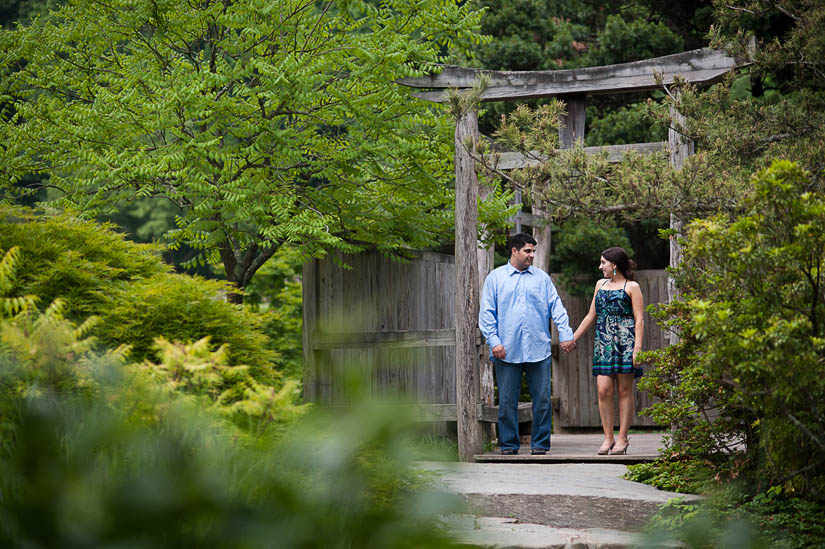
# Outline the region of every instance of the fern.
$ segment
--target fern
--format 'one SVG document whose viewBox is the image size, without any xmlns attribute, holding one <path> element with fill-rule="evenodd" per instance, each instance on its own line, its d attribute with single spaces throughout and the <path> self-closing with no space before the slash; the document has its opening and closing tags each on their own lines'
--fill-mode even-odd
<svg viewBox="0 0 825 549">
<path fill-rule="evenodd" d="M 7 251 L 0 263 L 0 318 L 8 318 L 33 308 L 36 305 L 37 297 L 32 295 L 20 296 L 10 296 L 9 294 L 14 290 L 16 281 L 16 273 L 20 260 L 20 247 L 14 246 Z"/>
</svg>

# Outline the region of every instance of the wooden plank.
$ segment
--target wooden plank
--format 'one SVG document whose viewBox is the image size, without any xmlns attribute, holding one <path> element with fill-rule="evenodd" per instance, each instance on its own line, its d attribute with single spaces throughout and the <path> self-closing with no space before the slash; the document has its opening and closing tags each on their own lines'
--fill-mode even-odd
<svg viewBox="0 0 825 549">
<path fill-rule="evenodd" d="M 419 78 L 408 78 L 397 80 L 399 84 L 416 88 L 442 88 L 438 91 L 416 92 L 412 96 L 429 101 L 447 102 L 446 88 L 471 88 L 479 75 L 486 74 L 491 83 L 481 96 L 482 101 L 529 99 L 570 94 L 614 94 L 647 91 L 661 88 L 662 84 L 669 85 L 678 77 L 699 85 L 708 85 L 721 80 L 731 69 L 744 66 L 749 63 L 734 58 L 719 50 L 703 48 L 677 54 L 627 63 L 605 66 L 552 71 L 493 71 L 447 66 L 438 74 Z M 657 82 L 657 75 L 661 75 L 661 82 Z"/>
<path fill-rule="evenodd" d="M 303 379 L 303 396 L 304 402 L 317 402 L 318 396 L 318 365 L 316 360 L 314 343 L 312 336 L 316 329 L 318 298 L 317 277 L 318 261 L 313 259 L 305 263 L 302 268 L 302 292 L 303 314 L 303 358 L 304 362 Z"/>
<path fill-rule="evenodd" d="M 497 423 L 498 419 L 498 413 L 499 407 L 478 403 L 478 414 L 481 421 L 493 423 Z M 518 402 L 518 422 L 521 423 L 532 422 L 532 402 Z"/>
<path fill-rule="evenodd" d="M 461 114 L 456 123 L 455 136 L 455 199 L 455 337 L 457 430 L 460 461 L 472 461 L 475 454 L 479 453 L 483 446 L 482 434 L 476 405 L 479 401 L 479 381 L 476 342 L 476 330 L 479 309 L 478 270 L 476 251 L 478 214 L 477 209 L 478 185 L 474 161 L 467 147 L 474 151 L 479 138 L 477 113 L 473 110 Z"/>
<path fill-rule="evenodd" d="M 586 154 L 593 155 L 608 153 L 608 162 L 615 163 L 619 162 L 628 151 L 634 151 L 640 154 L 651 154 L 660 153 L 668 150 L 668 142 L 654 142 L 652 143 L 645 143 L 589 147 L 584 147 L 583 150 Z M 500 170 L 504 171 L 538 165 L 542 162 L 546 161 L 546 157 L 535 150 L 526 155 L 518 152 L 511 152 L 493 153 L 487 156 L 487 162 Z"/>
<path fill-rule="evenodd" d="M 436 329 L 432 330 L 407 330 L 368 332 L 337 332 L 316 330 L 313 336 L 314 350 L 353 349 L 364 347 L 391 348 L 406 348 L 451 346 L 455 344 L 455 330 L 449 329 Z M 476 330 L 474 341 L 474 346 L 482 345 L 481 334 Z"/>
</svg>

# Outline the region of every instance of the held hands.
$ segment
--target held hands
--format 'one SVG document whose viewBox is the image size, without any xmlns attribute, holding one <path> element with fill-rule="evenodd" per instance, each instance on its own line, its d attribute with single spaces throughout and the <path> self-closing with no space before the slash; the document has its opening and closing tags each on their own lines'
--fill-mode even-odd
<svg viewBox="0 0 825 549">
<path fill-rule="evenodd" d="M 496 359 L 503 360 L 506 356 L 506 352 L 503 345 L 499 344 L 491 349 L 492 354 Z M 576 348 L 576 344 L 574 340 L 570 340 L 559 343 L 562 349 L 566 354 L 572 351 Z M 635 359 L 635 352 L 634 354 L 634 361 Z"/>
</svg>

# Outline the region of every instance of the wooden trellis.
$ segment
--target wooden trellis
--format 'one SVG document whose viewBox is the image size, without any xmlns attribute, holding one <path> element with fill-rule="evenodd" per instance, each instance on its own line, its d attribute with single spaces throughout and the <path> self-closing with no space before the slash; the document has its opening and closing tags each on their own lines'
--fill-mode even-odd
<svg viewBox="0 0 825 549">
<path fill-rule="evenodd" d="M 400 84 L 420 89 L 414 96 L 426 101 L 447 102 L 447 89 L 470 90 L 482 73 L 489 78 L 489 86 L 481 95 L 481 101 L 506 101 L 556 97 L 567 104 L 567 114 L 559 133 L 561 147 L 571 147 L 584 137 L 586 101 L 589 95 L 630 93 L 661 89 L 662 85 L 672 84 L 679 78 L 696 85 L 709 85 L 720 80 L 732 70 L 745 64 L 722 51 L 705 48 L 677 54 L 624 64 L 558 71 L 493 71 L 447 66 L 437 75 L 399 80 Z M 474 162 L 466 144 L 474 148 L 479 138 L 476 111 L 468 111 L 457 119 L 455 135 L 456 211 L 455 259 L 456 273 L 455 308 L 456 413 L 460 461 L 470 461 L 483 447 L 481 424 L 483 404 L 490 404 L 493 386 L 491 367 L 480 360 L 476 340 L 480 282 L 492 268 L 492 250 L 481 250 L 476 240 L 478 186 Z M 680 169 L 685 158 L 693 153 L 693 143 L 678 131 L 679 124 L 672 124 L 667 142 L 588 148 L 587 152 L 607 152 L 610 158 L 618 161 L 627 150 L 634 150 L 643 154 L 668 150 L 672 165 Z M 547 271 L 550 239 L 548 226 L 539 237 L 535 264 Z M 498 169 L 511 169 L 527 165 L 531 160 L 518 153 L 505 153 L 499 160 Z M 516 220 L 518 224 L 533 225 L 528 213 L 521 213 Z M 671 246 L 671 265 L 678 263 L 679 251 Z M 670 223 L 678 229 L 681 221 L 673 218 Z M 673 112 L 673 119 L 678 122 L 680 114 Z"/>
</svg>

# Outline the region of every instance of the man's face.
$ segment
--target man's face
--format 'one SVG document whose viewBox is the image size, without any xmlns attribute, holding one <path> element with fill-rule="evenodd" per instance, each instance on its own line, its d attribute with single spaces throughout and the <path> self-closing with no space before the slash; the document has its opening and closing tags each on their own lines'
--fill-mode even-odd
<svg viewBox="0 0 825 549">
<path fill-rule="evenodd" d="M 519 251 L 515 247 L 511 249 L 511 264 L 520 271 L 527 269 L 533 263 L 535 252 L 535 246 L 528 243 L 523 246 Z"/>
</svg>

